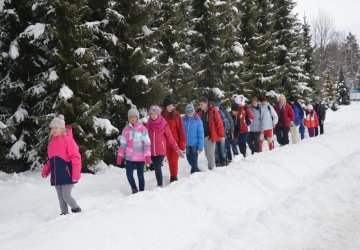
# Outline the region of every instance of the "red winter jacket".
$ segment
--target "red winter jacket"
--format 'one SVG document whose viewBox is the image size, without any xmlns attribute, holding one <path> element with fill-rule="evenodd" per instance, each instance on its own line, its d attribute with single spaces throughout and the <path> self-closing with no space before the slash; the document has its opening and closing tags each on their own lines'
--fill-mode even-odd
<svg viewBox="0 0 360 250">
<path fill-rule="evenodd" d="M 164 113 L 164 117 L 168 124 L 174 139 L 181 150 L 185 150 L 186 146 L 186 137 L 183 124 L 182 118 L 179 112 L 178 112 L 174 110 L 173 112 L 166 112 Z"/>
<path fill-rule="evenodd" d="M 166 154 L 166 147 L 167 145 L 175 150 L 178 150 L 178 147 L 171 133 L 171 131 L 168 125 L 167 124 L 164 128 L 157 131 L 151 129 L 148 125 L 149 124 L 145 124 L 145 126 L 148 130 L 148 134 L 150 138 L 151 144 L 151 156 L 157 156 L 161 155 L 165 156 Z"/>
<path fill-rule="evenodd" d="M 246 104 L 245 106 L 243 106 L 239 107 L 238 111 L 238 115 L 240 120 L 240 134 L 243 134 L 249 132 L 249 127 L 246 123 L 246 115 L 252 122 L 254 118 L 252 113 L 250 109 Z"/>
<path fill-rule="evenodd" d="M 211 102 L 213 103 L 210 103 L 208 111 L 208 115 L 209 127 L 210 137 L 213 142 L 217 142 L 218 141 L 223 137 L 225 136 L 224 130 L 224 126 L 222 121 L 221 116 L 215 105 L 215 103 Z M 203 114 L 203 113 L 201 110 L 198 114 L 201 118 Z"/>
<path fill-rule="evenodd" d="M 279 103 L 277 103 L 273 106 L 278 116 L 279 117 L 278 122 L 276 126 L 279 127 L 290 127 L 290 122 L 293 121 L 294 123 L 295 117 L 294 112 L 292 107 L 287 102 L 286 104 L 284 112 L 283 121 L 281 120 L 281 116 Z"/>
</svg>

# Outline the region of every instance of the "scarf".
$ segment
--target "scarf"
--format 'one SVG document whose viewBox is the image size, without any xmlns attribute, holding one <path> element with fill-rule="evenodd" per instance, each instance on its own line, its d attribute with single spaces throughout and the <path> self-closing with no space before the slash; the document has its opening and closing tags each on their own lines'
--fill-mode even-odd
<svg viewBox="0 0 360 250">
<path fill-rule="evenodd" d="M 149 129 L 154 131 L 157 132 L 162 130 L 168 125 L 166 121 L 161 114 L 160 114 L 156 120 L 152 120 L 150 117 L 147 123 Z"/>
</svg>

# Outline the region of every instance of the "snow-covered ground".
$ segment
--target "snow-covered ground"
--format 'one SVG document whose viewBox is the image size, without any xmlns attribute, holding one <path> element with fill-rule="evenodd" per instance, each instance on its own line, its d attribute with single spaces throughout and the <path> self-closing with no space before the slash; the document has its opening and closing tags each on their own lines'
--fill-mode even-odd
<svg viewBox="0 0 360 250">
<path fill-rule="evenodd" d="M 59 208 L 55 190 L 50 186 L 49 179 L 43 180 L 38 173 L 30 173 L 10 175 L 0 173 L 0 250 L 28 249 L 26 250 L 57 249 L 148 249 L 176 249 L 213 250 L 250 249 L 279 250 L 284 249 L 339 250 L 360 250 L 360 105 L 353 105 L 336 112 L 329 111 L 325 126 L 326 134 L 316 138 L 304 140 L 300 144 L 287 146 L 248 157 L 245 161 L 239 158 L 228 167 L 200 173 L 189 176 L 189 168 L 185 160 L 181 160 L 180 181 L 169 185 L 162 189 L 156 188 L 154 172 L 146 172 L 146 192 L 130 196 L 130 189 L 123 169 L 111 167 L 96 175 L 84 174 L 73 193 L 83 210 L 82 214 L 73 214 L 66 216 L 59 216 Z M 164 165 L 166 184 L 169 178 L 168 167 Z M 202 154 L 201 167 L 206 170 L 206 162 Z"/>
</svg>

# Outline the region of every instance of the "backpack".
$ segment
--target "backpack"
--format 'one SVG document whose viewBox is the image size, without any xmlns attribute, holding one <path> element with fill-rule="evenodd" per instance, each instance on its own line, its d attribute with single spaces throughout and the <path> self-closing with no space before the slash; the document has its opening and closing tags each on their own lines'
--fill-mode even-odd
<svg viewBox="0 0 360 250">
<path fill-rule="evenodd" d="M 225 134 L 228 134 L 229 133 L 231 128 L 229 120 L 228 121 L 227 117 L 221 109 L 220 107 L 218 110 L 220 114 L 222 121 L 223 121 Z"/>
</svg>

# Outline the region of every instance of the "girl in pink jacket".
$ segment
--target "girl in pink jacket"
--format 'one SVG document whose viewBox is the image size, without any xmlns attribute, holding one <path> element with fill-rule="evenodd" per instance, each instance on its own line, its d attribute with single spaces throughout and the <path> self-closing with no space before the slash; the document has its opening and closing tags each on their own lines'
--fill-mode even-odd
<svg viewBox="0 0 360 250">
<path fill-rule="evenodd" d="M 161 168 L 166 154 L 166 146 L 173 148 L 177 152 L 180 157 L 184 157 L 172 135 L 171 131 L 166 121 L 161 114 L 162 109 L 158 106 L 151 106 L 148 113 L 150 117 L 146 125 L 145 125 L 148 130 L 149 135 L 151 142 L 151 158 L 152 164 L 151 168 L 154 168 L 158 186 L 162 188 L 163 182 L 163 177 Z"/>
<path fill-rule="evenodd" d="M 126 172 L 127 178 L 132 189 L 133 194 L 139 191 L 144 191 L 145 186 L 144 173 L 144 166 L 145 162 L 149 165 L 151 164 L 150 141 L 147 130 L 143 124 L 139 120 L 139 110 L 133 108 L 128 111 L 128 115 L 129 123 L 123 130 L 120 139 L 120 147 L 118 151 L 117 164 L 121 165 L 125 157 L 126 163 Z M 135 170 L 136 168 L 139 182 L 139 190 L 137 187 L 133 175 L 134 168 Z"/>
<path fill-rule="evenodd" d="M 42 171 L 42 177 L 45 178 L 51 173 L 51 185 L 55 186 L 58 196 L 61 211 L 61 215 L 68 214 L 68 206 L 70 206 L 73 213 L 81 212 L 80 208 L 74 199 L 70 194 L 75 183 L 79 182 L 81 171 L 81 156 L 79 152 L 78 146 L 74 140 L 72 134 L 72 129 L 70 125 L 65 126 L 64 116 L 60 115 L 52 120 L 50 124 L 51 132 L 51 139 L 48 146 L 48 160 Z"/>
</svg>

